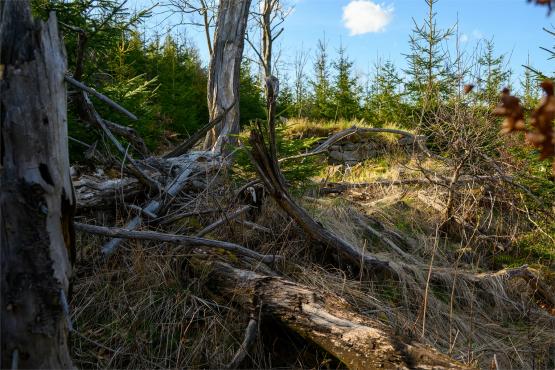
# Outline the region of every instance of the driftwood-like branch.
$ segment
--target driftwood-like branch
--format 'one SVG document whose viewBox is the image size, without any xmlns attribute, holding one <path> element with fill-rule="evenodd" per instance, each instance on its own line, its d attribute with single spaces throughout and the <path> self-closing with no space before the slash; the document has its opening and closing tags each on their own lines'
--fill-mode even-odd
<svg viewBox="0 0 555 370">
<path fill-rule="evenodd" d="M 285 187 L 280 170 L 271 159 L 263 139 L 262 134 L 255 130 L 251 131 L 250 141 L 252 148 L 251 159 L 258 173 L 262 179 L 269 193 L 283 210 L 298 223 L 301 228 L 314 240 L 324 245 L 329 247 L 336 252 L 339 258 L 359 268 L 361 272 L 367 269 L 386 272 L 396 275 L 390 267 L 387 261 L 383 261 L 366 253 L 358 248 L 343 240 L 317 222 L 300 206 L 292 199 Z"/>
<path fill-rule="evenodd" d="M 155 215 L 168 204 L 183 189 L 193 173 L 198 169 L 198 160 L 204 156 L 196 154 L 184 159 L 186 165 L 176 178 L 167 184 L 163 192 L 162 191 L 163 198 L 152 199 L 144 208 L 144 210 Z M 118 247 L 122 240 L 123 239 L 117 238 L 110 241 L 103 246 L 102 251 L 105 256 L 111 255 Z M 125 228 L 131 230 L 135 229 L 142 223 L 142 217 L 139 215 L 133 218 L 126 224 Z M 208 167 L 203 169 L 203 171 L 208 171 Z"/>
<path fill-rule="evenodd" d="M 190 264 L 194 272 L 210 278 L 210 286 L 217 287 L 217 293 L 235 302 L 250 311 L 260 310 L 262 317 L 279 321 L 289 329 L 315 344 L 339 360 L 349 369 L 469 369 L 448 356 L 441 354 L 429 347 L 416 342 L 404 341 L 396 336 L 383 324 L 360 314 L 342 298 L 332 293 L 325 293 L 277 276 L 270 276 L 236 268 L 226 263 L 195 258 Z M 253 307 L 256 301 L 261 307 Z M 208 268 L 210 273 L 206 274 Z"/>
<path fill-rule="evenodd" d="M 222 249 L 249 257 L 266 263 L 270 263 L 279 259 L 279 256 L 269 255 L 263 255 L 242 246 L 233 243 L 203 238 L 162 233 L 151 231 L 137 231 L 120 228 L 98 226 L 80 223 L 75 223 L 75 229 L 87 233 L 112 237 L 119 238 L 142 240 L 147 240 L 172 243 L 193 247 L 207 247 L 211 248 Z"/>
<path fill-rule="evenodd" d="M 246 205 L 241 207 L 233 212 L 229 214 L 225 214 L 219 219 L 213 223 L 209 225 L 200 231 L 196 235 L 197 237 L 201 237 L 209 233 L 217 228 L 223 224 L 235 219 L 247 211 L 252 207 L 248 205 Z"/>
<path fill-rule="evenodd" d="M 170 158 L 179 156 L 184 154 L 190 150 L 197 142 L 206 136 L 207 132 L 211 130 L 214 126 L 218 124 L 234 106 L 236 102 L 234 102 L 219 115 L 197 131 L 183 143 L 178 146 L 168 153 L 163 156 L 163 158 Z"/>
<path fill-rule="evenodd" d="M 254 343 L 258 334 L 258 321 L 254 319 L 250 319 L 250 320 L 245 331 L 245 336 L 243 341 L 239 349 L 234 356 L 232 360 L 227 366 L 227 368 L 232 369 L 237 369 L 248 354 Z"/>
<path fill-rule="evenodd" d="M 183 171 L 173 183 L 166 187 L 165 193 L 172 198 L 184 187 L 186 182 L 191 174 L 192 170 L 188 168 Z M 102 249 L 103 254 L 107 257 L 113 253 L 118 247 L 122 241 L 122 238 L 117 238 L 110 241 L 103 246 Z M 156 215 L 162 204 L 160 199 L 152 199 L 144 208 L 144 210 L 149 213 Z M 133 230 L 137 228 L 141 223 L 143 217 L 139 215 L 130 220 L 126 225 L 126 229 Z"/>
<path fill-rule="evenodd" d="M 65 80 L 72 85 L 84 91 L 93 95 L 103 102 L 105 103 L 115 110 L 125 115 L 131 119 L 135 121 L 139 119 L 133 114 L 115 102 L 104 95 L 98 92 L 94 89 L 87 86 L 81 82 L 68 75 L 65 75 Z"/>
<path fill-rule="evenodd" d="M 384 128 L 370 128 L 353 126 L 351 128 L 335 133 L 327 139 L 320 145 L 308 152 L 279 159 L 279 163 L 293 159 L 298 159 L 320 154 L 327 152 L 330 147 L 336 143 L 346 138 L 355 134 L 384 133 L 390 133 L 412 138 L 415 144 L 419 146 L 419 147 L 427 152 L 427 148 L 422 148 L 424 144 L 419 142 L 419 141 L 415 135 L 409 132 L 401 130 Z"/>
</svg>

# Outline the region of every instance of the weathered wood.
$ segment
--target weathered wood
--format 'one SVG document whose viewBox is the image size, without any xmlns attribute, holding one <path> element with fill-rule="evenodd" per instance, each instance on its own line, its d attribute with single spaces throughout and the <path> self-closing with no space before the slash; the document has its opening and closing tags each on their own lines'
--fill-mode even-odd
<svg viewBox="0 0 555 370">
<path fill-rule="evenodd" d="M 98 92 L 94 89 L 87 86 L 81 82 L 68 75 L 65 75 L 65 80 L 72 85 L 84 91 L 93 95 L 103 102 L 105 103 L 115 110 L 125 115 L 131 119 L 135 121 L 139 119 L 133 114 L 115 102 L 104 95 Z"/>
<path fill-rule="evenodd" d="M 317 345 L 338 359 L 349 369 L 467 369 L 469 368 L 423 344 L 412 341 L 405 341 L 397 337 L 383 324 L 360 314 L 343 299 L 332 293 L 321 292 L 291 281 L 281 277 L 264 275 L 258 273 L 237 268 L 222 262 L 201 260 L 200 258 L 191 261 L 192 270 L 209 278 L 210 286 L 215 287 L 217 293 L 250 310 L 260 311 L 264 317 L 280 321 L 288 328 Z"/>
<path fill-rule="evenodd" d="M 237 253 L 266 263 L 270 263 L 275 261 L 280 257 L 272 255 L 263 255 L 242 246 L 233 243 L 222 241 L 196 237 L 162 233 L 150 231 L 137 231 L 120 228 L 113 228 L 79 223 L 75 223 L 76 230 L 99 235 L 121 238 L 143 240 L 148 240 L 172 243 L 193 247 L 204 247 L 217 248 Z"/>
<path fill-rule="evenodd" d="M 215 158 L 211 161 L 207 161 L 203 151 L 199 153 L 191 153 L 186 158 L 182 158 L 184 165 L 176 178 L 165 186 L 163 193 L 163 197 L 158 197 L 149 201 L 145 207 L 143 207 L 146 212 L 156 215 L 160 209 L 163 209 L 165 204 L 172 201 L 175 196 L 184 188 L 187 182 L 194 172 L 198 171 L 207 173 L 217 162 Z M 102 250 L 104 256 L 108 257 L 117 249 L 123 240 L 120 238 L 116 238 L 103 245 Z M 139 215 L 133 218 L 126 224 L 125 228 L 129 230 L 135 230 L 142 222 L 142 217 Z"/>
<path fill-rule="evenodd" d="M 97 177 L 84 175 L 73 182 L 76 195 L 78 209 L 103 208 L 112 206 L 117 200 L 128 200 L 146 191 L 146 187 L 135 178 L 127 177 L 112 179 L 105 177 Z"/>
<path fill-rule="evenodd" d="M 58 32 L 56 17 L 52 14 L 46 23 L 33 21 L 28 1 L 16 0 L 0 1 L 0 68 L 1 178 L 0 213 L 1 233 L 1 367 L 72 369 L 67 336 L 70 325 L 67 298 L 72 267 L 69 256 L 74 254 L 73 213 L 75 202 L 70 176 L 67 142 L 67 111 L 64 78 L 66 67 L 65 50 Z"/>
<path fill-rule="evenodd" d="M 220 122 L 208 132 L 205 139 L 204 148 L 220 154 L 226 145 L 237 143 L 235 135 L 239 133 L 239 104 L 235 104 L 239 98 L 239 89 L 240 67 L 244 46 L 245 33 L 251 0 L 222 0 L 219 2 L 218 15 L 214 40 L 214 46 L 210 65 L 208 81 L 208 92 L 207 96 L 210 120 L 213 120 L 225 111 L 227 107 L 233 106 Z"/>
<path fill-rule="evenodd" d="M 130 127 L 126 126 L 110 121 L 103 119 L 105 124 L 112 132 L 125 138 L 129 141 L 138 152 L 144 156 L 148 156 L 150 152 L 149 151 L 142 137 L 138 134 L 136 130 Z"/>
</svg>

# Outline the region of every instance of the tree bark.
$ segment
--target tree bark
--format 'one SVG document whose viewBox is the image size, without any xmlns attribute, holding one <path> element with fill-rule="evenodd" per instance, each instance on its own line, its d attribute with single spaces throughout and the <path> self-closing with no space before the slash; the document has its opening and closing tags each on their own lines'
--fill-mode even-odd
<svg viewBox="0 0 555 370">
<path fill-rule="evenodd" d="M 1 230 L 1 368 L 73 368 L 68 348 L 67 336 L 70 324 L 67 299 L 71 272 L 70 255 L 74 255 L 73 249 L 74 239 L 72 219 L 75 201 L 70 176 L 67 144 L 66 89 L 64 83 L 66 64 L 65 50 L 58 33 L 56 16 L 52 15 L 46 23 L 33 21 L 28 1 L 7 0 L 0 2 L 0 67 L 1 179 L 0 208 Z"/>
<path fill-rule="evenodd" d="M 214 40 L 214 47 L 211 60 L 208 82 L 208 92 L 207 96 L 209 112 L 211 121 L 224 112 L 228 107 L 232 107 L 218 124 L 208 132 L 205 139 L 204 148 L 218 153 L 222 152 L 227 144 L 234 144 L 237 139 L 233 136 L 239 133 L 239 121 L 240 117 L 238 100 L 239 94 L 240 67 L 244 46 L 244 39 L 251 0 L 220 0 L 218 15 Z"/>
<path fill-rule="evenodd" d="M 404 341 L 397 337 L 383 324 L 360 314 L 346 301 L 333 293 L 320 292 L 281 277 L 264 275 L 254 272 L 237 268 L 222 262 L 193 259 L 189 262 L 194 272 L 209 277 L 208 285 L 215 288 L 220 295 L 228 298 L 249 311 L 261 312 L 263 316 L 282 322 L 286 327 L 317 345 L 335 357 L 350 369 L 471 369 L 423 344 L 413 341 Z"/>
</svg>

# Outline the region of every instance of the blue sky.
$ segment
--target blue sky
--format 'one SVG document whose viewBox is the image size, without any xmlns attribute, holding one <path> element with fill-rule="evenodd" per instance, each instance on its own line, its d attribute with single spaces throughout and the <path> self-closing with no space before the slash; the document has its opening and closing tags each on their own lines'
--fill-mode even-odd
<svg viewBox="0 0 555 370">
<path fill-rule="evenodd" d="M 325 36 L 332 58 L 341 42 L 347 49 L 349 57 L 355 62 L 355 70 L 361 73 L 367 72 L 369 67 L 377 58 L 390 59 L 401 69 L 405 64 L 403 54 L 409 52 L 408 41 L 410 32 L 413 27 L 413 18 L 420 24 L 428 12 L 424 0 L 384 0 L 383 2 L 363 0 L 284 0 L 294 5 L 294 10 L 284 24 L 285 30 L 278 42 L 284 69 L 291 68 L 288 64 L 299 50 L 314 52 L 317 40 Z M 439 0 L 436 6 L 438 26 L 446 28 L 455 24 L 458 16 L 459 32 L 463 47 L 470 51 L 474 49 L 476 43 L 480 38 L 494 39 L 497 53 L 506 54 L 516 79 L 523 71 L 521 64 L 525 63 L 529 55 L 531 64 L 542 71 L 550 73 L 554 71 L 553 61 L 548 60 L 548 53 L 539 49 L 540 45 L 551 49 L 555 42 L 555 38 L 542 31 L 542 26 L 552 30 L 555 23 L 555 14 L 548 17 L 546 8 L 533 5 L 524 0 Z M 193 26 L 188 26 L 178 32 L 183 32 L 196 44 L 205 62 L 207 58 L 205 42 L 202 30 Z M 155 0 L 130 0 L 129 5 L 140 4 L 148 4 Z M 154 26 L 160 18 L 156 17 L 149 21 L 149 28 Z M 312 58 L 307 65 L 308 70 L 312 70 Z M 168 25 L 158 25 L 160 32 Z"/>
</svg>

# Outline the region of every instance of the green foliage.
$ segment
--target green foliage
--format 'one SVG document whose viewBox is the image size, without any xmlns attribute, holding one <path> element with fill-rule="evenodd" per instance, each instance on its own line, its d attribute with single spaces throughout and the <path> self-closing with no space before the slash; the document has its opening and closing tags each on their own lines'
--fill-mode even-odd
<svg viewBox="0 0 555 370">
<path fill-rule="evenodd" d="M 383 63 L 377 63 L 375 66 L 375 72 L 374 77 L 371 81 L 371 90 L 367 91 L 366 96 L 364 100 L 363 115 L 366 120 L 371 126 L 378 127 L 394 124 L 403 127 L 407 126 L 408 108 L 406 104 L 403 100 L 405 93 L 399 90 L 402 85 L 402 80 L 398 73 L 394 64 L 390 60 Z"/>
<path fill-rule="evenodd" d="M 510 71 L 504 69 L 504 55 L 494 56 L 494 44 L 493 40 L 484 40 L 484 49 L 477 61 L 479 68 L 479 75 L 477 79 L 477 95 L 481 102 L 485 103 L 490 108 L 496 105 L 499 100 L 499 94 L 503 87 L 508 85 L 508 80 L 510 76 Z"/>
<path fill-rule="evenodd" d="M 434 5 L 440 0 L 424 0 L 428 6 L 428 17 L 424 20 L 423 24 L 419 24 L 413 19 L 414 27 L 409 39 L 410 52 L 406 57 L 408 66 L 405 72 L 410 78 L 407 89 L 416 104 L 427 109 L 432 109 L 448 97 L 454 84 L 454 77 L 447 65 L 448 57 L 447 51 L 442 48 L 442 44 L 453 35 L 453 28 L 443 30 L 438 28 L 436 22 L 436 14 L 434 10 Z"/>
<path fill-rule="evenodd" d="M 359 115 L 360 107 L 359 103 L 361 90 L 356 79 L 353 75 L 353 63 L 348 57 L 345 48 L 341 45 L 338 52 L 337 60 L 333 63 L 336 73 L 334 91 L 334 103 L 336 107 L 335 119 L 353 119 Z"/>
<path fill-rule="evenodd" d="M 240 86 L 240 117 L 241 125 L 247 125 L 249 122 L 257 120 L 262 120 L 266 119 L 266 111 L 264 97 L 264 92 L 261 87 L 262 84 L 254 77 L 251 71 L 251 65 L 249 60 L 244 59 L 241 65 Z"/>
<path fill-rule="evenodd" d="M 318 40 L 316 59 L 314 63 L 314 79 L 310 83 L 313 89 L 313 93 L 310 117 L 316 119 L 335 119 L 335 108 L 331 99 L 332 93 L 332 89 L 330 81 L 330 69 L 326 41 L 325 40 Z"/>
</svg>

